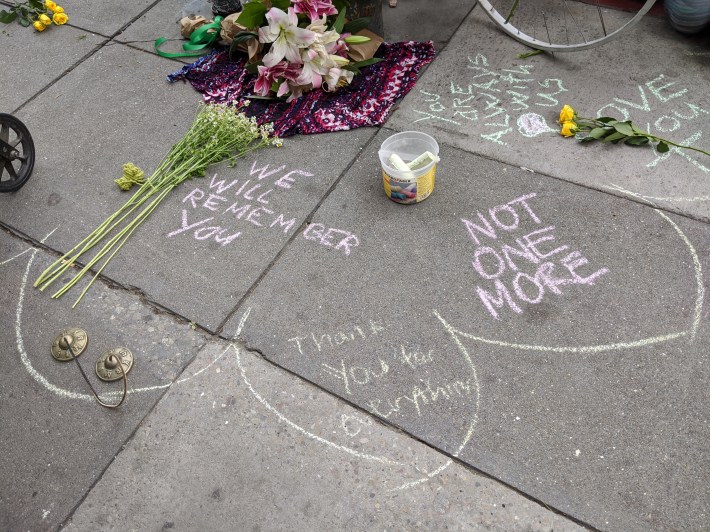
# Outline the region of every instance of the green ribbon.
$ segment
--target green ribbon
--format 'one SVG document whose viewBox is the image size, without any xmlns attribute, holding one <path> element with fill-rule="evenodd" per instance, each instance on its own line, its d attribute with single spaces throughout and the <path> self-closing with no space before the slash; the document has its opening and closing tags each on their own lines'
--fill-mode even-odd
<svg viewBox="0 0 710 532">
<path fill-rule="evenodd" d="M 222 16 L 217 16 L 213 22 L 204 25 L 195 30 L 190 36 L 189 41 L 183 44 L 183 48 L 184 52 L 171 53 L 160 50 L 160 46 L 169 40 L 166 38 L 157 38 L 154 43 L 154 48 L 157 54 L 163 57 L 172 58 L 202 55 L 219 39 L 220 35 Z"/>
</svg>

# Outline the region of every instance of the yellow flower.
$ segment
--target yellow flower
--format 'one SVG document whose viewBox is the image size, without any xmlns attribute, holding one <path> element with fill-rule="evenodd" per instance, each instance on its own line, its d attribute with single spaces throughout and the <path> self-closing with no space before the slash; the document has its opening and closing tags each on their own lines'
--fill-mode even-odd
<svg viewBox="0 0 710 532">
<path fill-rule="evenodd" d="M 41 14 L 38 19 L 45 27 L 51 25 L 51 19 L 45 14 Z"/>
<path fill-rule="evenodd" d="M 564 105 L 560 113 L 559 121 L 560 125 L 573 120 L 575 116 L 575 111 L 572 107 L 568 105 Z"/>
<path fill-rule="evenodd" d="M 55 14 L 62 13 L 64 13 L 65 12 L 63 7 L 56 5 L 55 6 L 52 10 Z"/>
<path fill-rule="evenodd" d="M 577 130 L 577 125 L 572 120 L 563 122 L 562 127 L 560 133 L 562 136 L 569 137 L 574 136 Z"/>
<path fill-rule="evenodd" d="M 45 8 L 46 8 L 53 11 L 56 7 L 56 3 L 54 1 L 50 0 L 45 0 L 44 4 Z"/>
<path fill-rule="evenodd" d="M 68 20 L 68 16 L 64 13 L 55 13 L 52 19 L 55 24 L 57 25 L 61 25 L 65 24 Z"/>
<path fill-rule="evenodd" d="M 46 26 L 41 22 L 38 20 L 33 23 L 33 25 L 34 29 L 39 32 L 41 32 L 45 30 Z"/>
</svg>

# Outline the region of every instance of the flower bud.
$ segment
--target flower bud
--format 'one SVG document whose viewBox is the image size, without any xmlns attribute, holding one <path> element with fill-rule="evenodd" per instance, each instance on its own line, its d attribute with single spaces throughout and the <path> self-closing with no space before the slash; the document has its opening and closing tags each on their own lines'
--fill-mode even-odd
<svg viewBox="0 0 710 532">
<path fill-rule="evenodd" d="M 58 25 L 62 25 L 68 22 L 68 16 L 64 13 L 55 13 L 52 19 L 55 24 Z"/>
<path fill-rule="evenodd" d="M 55 2 L 51 0 L 45 0 L 44 4 L 45 8 L 46 8 L 53 11 L 57 7 Z"/>
<path fill-rule="evenodd" d="M 349 59 L 346 58 L 341 56 L 335 55 L 329 55 L 329 57 L 337 67 L 342 67 L 350 63 Z"/>
<path fill-rule="evenodd" d="M 33 23 L 33 26 L 36 31 L 41 32 L 45 30 L 46 26 L 43 24 L 38 20 Z"/>
<path fill-rule="evenodd" d="M 45 14 L 41 14 L 38 19 L 45 27 L 51 25 L 51 19 Z"/>
<path fill-rule="evenodd" d="M 349 44 L 360 44 L 368 42 L 371 40 L 369 37 L 357 35 L 352 35 L 345 38 L 344 41 L 345 42 Z"/>
</svg>

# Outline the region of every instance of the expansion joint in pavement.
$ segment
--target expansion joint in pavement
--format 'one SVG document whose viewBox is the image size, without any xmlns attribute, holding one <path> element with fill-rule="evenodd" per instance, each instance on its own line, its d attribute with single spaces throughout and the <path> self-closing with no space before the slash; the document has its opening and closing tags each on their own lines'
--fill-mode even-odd
<svg viewBox="0 0 710 532">
<path fill-rule="evenodd" d="M 543 501 L 523 491 L 519 488 L 500 479 L 482 470 L 459 458 L 458 454 L 443 450 L 388 420 L 380 417 L 347 398 L 296 372 L 282 365 L 268 357 L 261 349 L 251 346 L 242 338 L 238 336 L 232 340 L 220 335 L 220 339 L 231 342 L 234 348 L 256 355 L 276 371 L 282 371 L 301 382 L 313 387 L 313 388 L 338 402 L 348 406 L 374 422 L 418 443 L 447 458 L 458 465 L 481 477 L 489 479 L 515 492 L 534 503 L 591 531 L 597 531 L 594 527 L 557 508 L 550 506 Z"/>
<path fill-rule="evenodd" d="M 119 35 L 146 13 L 155 7 L 162 0 L 155 0 L 110 36 L 107 36 L 95 31 L 86 29 L 72 24 L 67 24 L 68 27 L 88 32 L 103 38 L 104 40 L 78 60 L 67 68 L 43 87 L 26 100 L 15 109 L 11 114 L 16 114 L 36 99 L 72 71 L 99 51 L 112 42 L 115 42 L 114 38 Z"/>
</svg>

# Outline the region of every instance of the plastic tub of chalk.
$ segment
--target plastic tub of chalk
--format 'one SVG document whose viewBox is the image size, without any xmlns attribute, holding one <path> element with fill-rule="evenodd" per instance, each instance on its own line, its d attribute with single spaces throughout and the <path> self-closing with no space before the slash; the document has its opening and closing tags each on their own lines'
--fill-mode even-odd
<svg viewBox="0 0 710 532">
<path fill-rule="evenodd" d="M 382 171 L 385 193 L 392 201 L 405 204 L 412 204 L 420 202 L 427 198 L 433 192 L 437 165 L 439 161 L 439 147 L 435 139 L 427 134 L 415 131 L 405 131 L 388 137 L 382 144 L 379 153 Z"/>
</svg>

